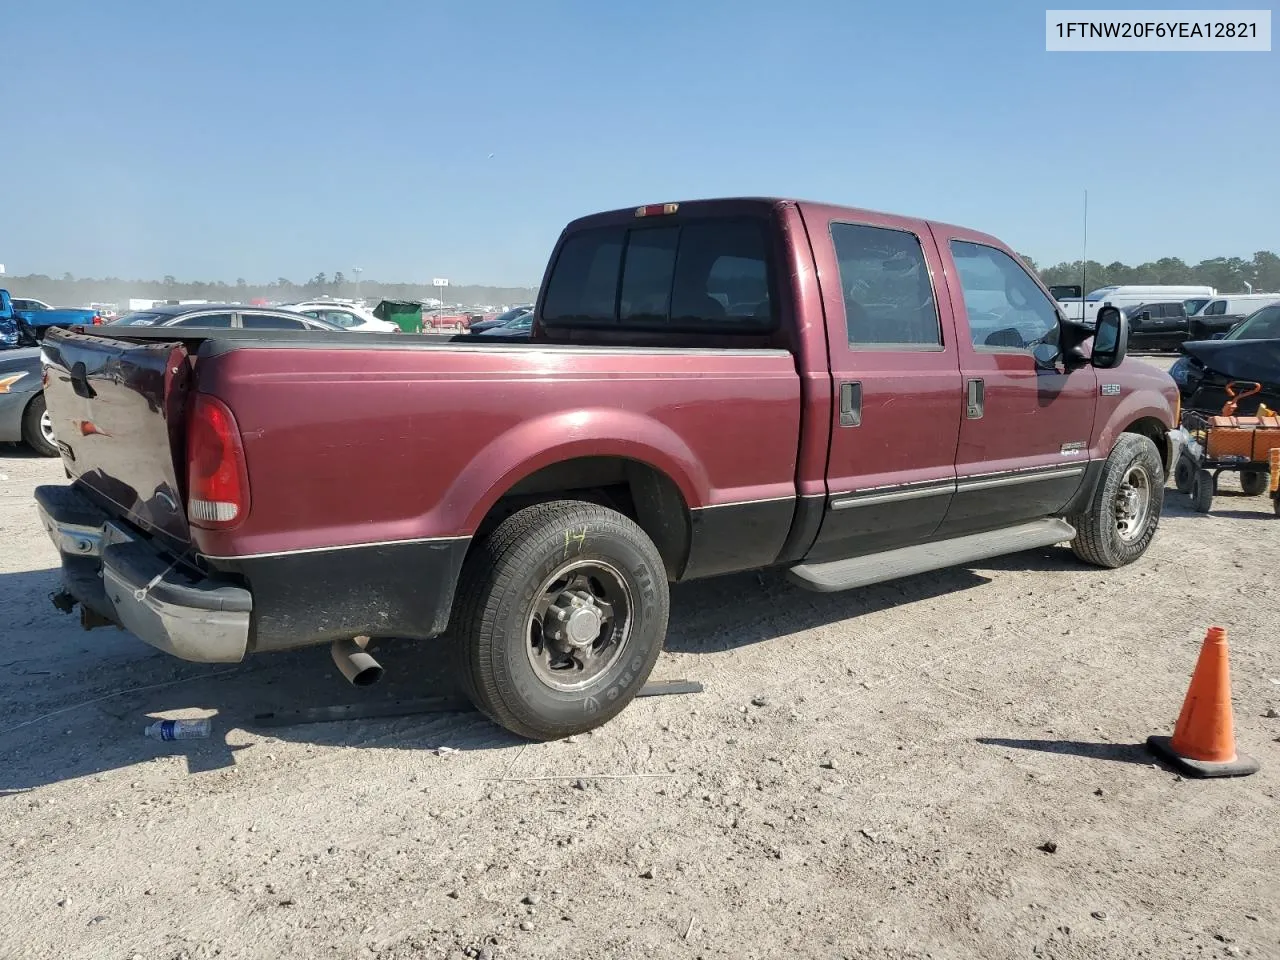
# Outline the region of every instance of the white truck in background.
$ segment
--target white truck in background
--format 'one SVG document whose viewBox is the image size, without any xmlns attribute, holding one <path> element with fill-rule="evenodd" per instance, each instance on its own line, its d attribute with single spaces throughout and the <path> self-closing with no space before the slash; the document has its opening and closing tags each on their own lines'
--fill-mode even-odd
<svg viewBox="0 0 1280 960">
<path fill-rule="evenodd" d="M 1149 302 L 1183 300 L 1188 316 L 1194 313 L 1218 293 L 1215 287 L 1201 285 L 1111 285 L 1095 289 L 1081 299 L 1062 299 L 1058 301 L 1068 319 L 1082 321 L 1087 324 L 1094 324 L 1097 312 L 1105 303 L 1120 308 Z"/>
</svg>

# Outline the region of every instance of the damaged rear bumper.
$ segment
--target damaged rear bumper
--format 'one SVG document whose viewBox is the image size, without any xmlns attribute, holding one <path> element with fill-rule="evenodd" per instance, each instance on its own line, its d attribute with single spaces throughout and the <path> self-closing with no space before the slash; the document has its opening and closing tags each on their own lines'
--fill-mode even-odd
<svg viewBox="0 0 1280 960">
<path fill-rule="evenodd" d="M 36 488 L 35 497 L 42 523 L 61 556 L 64 587 L 87 610 L 131 632 L 146 643 L 182 659 L 199 662 L 240 662 L 247 651 L 252 611 L 251 591 L 233 583 L 192 575 L 148 541 L 113 520 L 72 485 L 45 485 Z"/>
</svg>

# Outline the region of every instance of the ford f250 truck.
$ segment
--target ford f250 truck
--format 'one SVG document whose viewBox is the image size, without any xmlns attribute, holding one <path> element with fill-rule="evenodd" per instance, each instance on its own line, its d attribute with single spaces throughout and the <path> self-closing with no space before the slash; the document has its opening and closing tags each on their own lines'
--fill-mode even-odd
<svg viewBox="0 0 1280 960">
<path fill-rule="evenodd" d="M 1178 397 L 1172 380 L 1153 366 L 1125 360 L 1126 322 L 1117 309 L 1102 310 L 1095 328 L 1068 321 L 1016 255 L 995 237 L 945 224 L 813 203 L 762 198 L 647 205 L 573 221 L 553 248 L 528 342 L 232 329 L 85 328 L 51 332 L 45 342 L 48 406 L 71 484 L 38 488 L 38 506 L 87 623 L 118 623 L 152 645 L 191 661 L 236 662 L 249 655 L 328 642 L 349 680 L 378 673 L 362 638 L 440 638 L 475 706 L 524 738 L 553 739 L 594 727 L 620 712 L 645 682 L 665 640 L 671 582 L 777 566 L 801 587 L 830 592 L 1068 540 L 1082 560 L 1110 569 L 1140 558 L 1158 528 Z"/>
</svg>

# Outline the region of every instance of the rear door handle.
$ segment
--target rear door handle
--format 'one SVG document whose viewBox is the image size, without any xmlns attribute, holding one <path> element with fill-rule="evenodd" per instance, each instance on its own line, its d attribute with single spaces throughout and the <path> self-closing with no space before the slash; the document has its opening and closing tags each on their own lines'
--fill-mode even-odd
<svg viewBox="0 0 1280 960">
<path fill-rule="evenodd" d="M 858 381 L 846 381 L 840 383 L 839 394 L 840 427 L 855 427 L 860 426 L 862 414 L 862 384 Z"/>
<path fill-rule="evenodd" d="M 970 419 L 979 419 L 983 417 L 985 394 L 984 379 L 968 379 L 966 389 L 966 417 Z"/>
</svg>

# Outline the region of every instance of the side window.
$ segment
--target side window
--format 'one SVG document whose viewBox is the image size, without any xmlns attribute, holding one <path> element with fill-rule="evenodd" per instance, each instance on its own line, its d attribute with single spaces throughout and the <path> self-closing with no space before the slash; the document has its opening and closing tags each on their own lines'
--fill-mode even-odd
<svg viewBox="0 0 1280 960">
<path fill-rule="evenodd" d="M 940 325 L 927 264 L 918 236 L 906 231 L 883 227 L 837 222 L 829 227 L 838 262 L 845 309 L 848 341 L 851 349 L 936 350 L 941 346 Z"/>
<path fill-rule="evenodd" d="M 176 322 L 171 326 L 229 328 L 232 324 L 232 318 L 230 313 L 222 314 L 208 314 L 185 318 Z"/>
<path fill-rule="evenodd" d="M 1056 338 L 1059 318 L 1054 304 L 1018 263 L 1004 251 L 986 245 L 953 239 L 950 244 L 964 296 L 972 344 L 980 351 L 1029 351 L 1037 342 L 1051 342 Z"/>
<path fill-rule="evenodd" d="M 1181 318 L 1185 317 L 1185 308 L 1183 304 L 1179 303 L 1166 304 L 1165 312 L 1167 317 Z"/>
<path fill-rule="evenodd" d="M 329 322 L 344 328 L 350 328 L 358 325 L 360 320 L 352 314 L 346 312 L 330 310 L 311 314 L 312 316 Z"/>
<path fill-rule="evenodd" d="M 1280 306 L 1269 306 L 1255 313 L 1250 319 L 1242 336 L 1235 339 L 1247 338 L 1252 339 L 1280 339 Z"/>
<path fill-rule="evenodd" d="M 241 314 L 241 326 L 246 329 L 307 329 L 302 321 L 292 318 L 277 315 L 255 314 Z"/>
<path fill-rule="evenodd" d="M 1226 311 L 1226 301 L 1222 300 L 1217 300 L 1210 304 L 1205 313 L 1208 315 L 1214 315 L 1216 316 L 1225 315 Z"/>
</svg>

